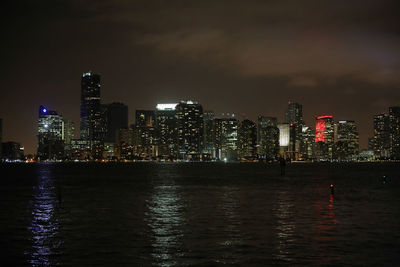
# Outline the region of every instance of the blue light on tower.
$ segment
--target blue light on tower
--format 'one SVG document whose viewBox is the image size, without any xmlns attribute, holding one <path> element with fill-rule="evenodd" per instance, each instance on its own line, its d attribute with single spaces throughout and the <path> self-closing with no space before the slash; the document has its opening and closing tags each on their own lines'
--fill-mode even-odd
<svg viewBox="0 0 400 267">
<path fill-rule="evenodd" d="M 48 109 L 44 108 L 42 109 L 43 113 L 46 113 L 48 111 L 46 110 Z"/>
</svg>

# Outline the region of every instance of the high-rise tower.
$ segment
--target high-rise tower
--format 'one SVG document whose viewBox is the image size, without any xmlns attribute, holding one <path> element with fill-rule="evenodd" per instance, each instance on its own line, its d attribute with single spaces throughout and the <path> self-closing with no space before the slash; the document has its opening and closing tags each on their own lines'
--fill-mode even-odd
<svg viewBox="0 0 400 267">
<path fill-rule="evenodd" d="M 316 119 L 315 141 L 316 149 L 316 155 L 317 159 L 322 160 L 332 160 L 333 155 L 334 137 L 334 122 L 332 116 L 318 116 Z"/>
<path fill-rule="evenodd" d="M 55 111 L 50 110 L 44 106 L 40 106 L 39 110 L 38 127 L 38 146 L 37 153 L 41 160 L 52 159 L 61 159 L 64 155 L 64 121 L 62 116 Z"/>
<path fill-rule="evenodd" d="M 189 156 L 193 159 L 198 158 L 202 151 L 204 142 L 203 137 L 204 130 L 203 115 L 203 109 L 200 103 L 189 101 L 181 101 L 176 107 L 177 126 L 178 140 L 179 152 L 181 157 L 186 158 Z"/>
<path fill-rule="evenodd" d="M 81 139 L 86 141 L 90 141 L 94 143 L 103 141 L 104 135 L 104 126 L 102 120 L 101 114 L 100 93 L 100 75 L 89 72 L 83 74 L 81 81 L 81 95 L 80 118 L 80 135 Z"/>
<path fill-rule="evenodd" d="M 285 116 L 285 123 L 291 123 L 298 124 L 302 124 L 303 122 L 302 105 L 297 103 L 293 103 L 289 101 L 287 111 L 286 109 Z"/>
</svg>

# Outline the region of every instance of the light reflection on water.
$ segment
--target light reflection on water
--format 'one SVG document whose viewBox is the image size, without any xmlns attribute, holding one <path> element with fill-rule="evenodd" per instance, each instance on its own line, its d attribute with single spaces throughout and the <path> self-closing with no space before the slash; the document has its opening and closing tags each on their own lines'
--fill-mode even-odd
<svg viewBox="0 0 400 267">
<path fill-rule="evenodd" d="M 296 227 L 294 220 L 294 216 L 293 209 L 294 207 L 293 202 L 291 199 L 291 195 L 286 191 L 280 191 L 277 193 L 276 200 L 274 210 L 277 220 L 276 229 L 276 236 L 277 240 L 276 251 L 277 251 L 274 256 L 276 258 L 279 260 L 288 261 L 293 261 L 292 257 L 289 250 L 291 245 L 294 243 L 294 239 L 293 235 L 295 231 Z"/>
<path fill-rule="evenodd" d="M 225 225 L 221 237 L 222 240 L 217 244 L 222 247 L 222 251 L 220 259 L 216 261 L 223 264 L 238 264 L 238 259 L 236 253 L 239 247 L 242 243 L 242 238 L 240 229 L 241 223 L 240 217 L 238 213 L 239 205 L 239 199 L 238 188 L 230 186 L 228 187 L 221 188 L 220 194 L 219 205 L 219 209 L 222 215 L 222 218 Z"/>
<path fill-rule="evenodd" d="M 182 205 L 180 201 L 179 187 L 174 184 L 169 184 L 167 185 L 158 185 L 154 187 L 151 199 L 147 203 L 148 212 L 146 214 L 147 223 L 151 230 L 152 234 L 151 238 L 153 239 L 152 248 L 152 257 L 159 266 L 173 266 L 177 265 L 176 259 L 183 255 L 180 251 L 182 234 L 181 227 L 184 222 L 184 219 L 181 212 L 182 208 Z"/>
<path fill-rule="evenodd" d="M 54 180 L 51 174 L 50 166 L 45 164 L 41 164 L 38 173 L 38 183 L 33 190 L 33 201 L 31 204 L 31 213 L 32 217 L 29 229 L 32 235 L 32 247 L 28 254 L 30 254 L 30 264 L 42 266 L 51 266 L 56 265 L 55 256 L 59 254 L 59 249 L 62 243 L 58 236 L 60 227 L 57 216 L 57 210 L 59 207 L 59 202 L 57 196 L 57 192 Z"/>
</svg>

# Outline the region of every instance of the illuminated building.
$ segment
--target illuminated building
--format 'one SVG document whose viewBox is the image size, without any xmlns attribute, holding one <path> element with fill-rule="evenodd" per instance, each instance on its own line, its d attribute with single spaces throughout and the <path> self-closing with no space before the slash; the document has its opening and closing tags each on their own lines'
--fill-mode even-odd
<svg viewBox="0 0 400 267">
<path fill-rule="evenodd" d="M 116 154 L 117 158 L 118 157 L 122 160 L 133 160 L 135 157 L 135 133 L 134 129 L 119 129 L 117 132 L 117 139 L 118 151 Z"/>
<path fill-rule="evenodd" d="M 173 158 L 177 157 L 178 152 L 177 139 L 177 125 L 176 110 L 177 102 L 172 104 L 157 104 L 156 109 L 156 127 L 159 134 L 158 141 L 159 155 L 165 158 Z"/>
<path fill-rule="evenodd" d="M 247 119 L 240 122 L 238 132 L 238 155 L 239 159 L 244 160 L 251 160 L 249 161 L 256 159 L 257 155 L 256 147 L 257 143 L 257 128 L 256 124 L 252 121 Z"/>
<path fill-rule="evenodd" d="M 381 114 L 375 115 L 373 119 L 374 135 L 373 140 L 373 150 L 376 158 L 379 159 L 388 159 L 390 156 L 390 147 L 391 143 L 390 136 L 390 119 L 388 114 L 382 113 Z"/>
<path fill-rule="evenodd" d="M 285 116 L 285 123 L 287 123 L 292 124 L 290 123 L 297 124 L 302 124 L 303 122 L 302 105 L 297 103 L 293 103 L 289 101 L 287 111 L 286 109 Z"/>
<path fill-rule="evenodd" d="M 278 124 L 277 126 L 279 130 L 279 152 L 281 156 L 283 156 L 288 157 L 290 149 L 289 150 L 290 140 L 290 124 L 288 123 L 280 123 L 282 124 Z"/>
<path fill-rule="evenodd" d="M 257 149 L 258 156 L 260 160 L 267 160 L 267 161 L 276 159 L 276 158 L 279 153 L 279 138 L 280 136 L 279 129 L 277 126 L 277 119 L 274 117 L 258 116 L 257 139 L 258 148 Z"/>
<path fill-rule="evenodd" d="M 206 155 L 211 158 L 217 158 L 217 154 L 216 133 L 216 129 L 215 116 L 213 111 L 204 111 L 203 113 L 204 129 L 204 145 L 203 154 Z"/>
<path fill-rule="evenodd" d="M 218 126 L 221 128 L 218 130 L 220 133 L 220 160 L 233 161 L 237 160 L 238 154 L 237 156 L 238 136 L 238 121 L 234 118 L 222 118 L 218 120 Z"/>
<path fill-rule="evenodd" d="M 91 141 L 84 140 L 80 139 L 72 139 L 71 142 L 68 152 L 68 157 L 72 160 L 91 160 L 92 158 L 92 150 Z"/>
<path fill-rule="evenodd" d="M 400 106 L 395 106 L 397 107 L 389 107 L 389 112 L 390 132 L 390 155 L 392 159 L 399 160 L 400 158 Z"/>
<path fill-rule="evenodd" d="M 340 161 L 353 161 L 357 160 L 359 152 L 359 136 L 357 128 L 355 121 L 349 120 L 341 120 L 335 125 L 336 129 L 335 157 L 337 159 Z"/>
<path fill-rule="evenodd" d="M 88 73 L 84 73 L 81 79 L 81 94 L 80 117 L 80 138 L 86 141 L 90 141 L 94 144 L 98 144 L 104 141 L 104 135 L 105 129 L 104 123 L 102 119 L 101 113 L 100 94 L 100 75 L 89 72 Z"/>
<path fill-rule="evenodd" d="M 155 125 L 155 111 L 153 110 L 136 110 L 135 117 L 136 126 L 139 127 L 154 127 Z"/>
<path fill-rule="evenodd" d="M 64 139 L 65 150 L 70 150 L 71 146 L 71 143 L 75 136 L 75 128 L 74 123 L 73 121 L 64 119 L 63 123 L 64 123 L 63 131 L 65 132 L 63 133 Z"/>
<path fill-rule="evenodd" d="M 300 138 L 299 158 L 299 159 L 304 160 L 311 160 L 313 156 L 313 147 L 315 136 L 311 128 L 307 126 L 303 125 L 302 128 L 302 132 Z"/>
<path fill-rule="evenodd" d="M 200 159 L 200 155 L 202 151 L 203 147 L 203 132 L 204 128 L 203 119 L 203 108 L 199 103 L 191 101 L 181 101 L 176 107 L 177 129 L 178 144 L 179 150 L 179 154 L 182 159 Z"/>
<path fill-rule="evenodd" d="M 38 157 L 42 160 L 53 159 L 62 159 L 64 156 L 64 124 L 63 117 L 56 112 L 47 108 L 43 106 L 39 106 L 38 132 L 38 147 L 37 151 Z"/>
<path fill-rule="evenodd" d="M 105 142 L 114 143 L 116 142 L 116 137 L 118 129 L 128 129 L 128 107 L 122 103 L 115 102 L 110 104 L 102 105 L 103 109 L 103 120 L 106 129 L 105 134 Z"/>
<path fill-rule="evenodd" d="M 334 124 L 332 116 L 318 116 L 316 119 L 315 142 L 315 155 L 318 160 L 332 160 L 333 156 L 334 138 Z"/>
</svg>

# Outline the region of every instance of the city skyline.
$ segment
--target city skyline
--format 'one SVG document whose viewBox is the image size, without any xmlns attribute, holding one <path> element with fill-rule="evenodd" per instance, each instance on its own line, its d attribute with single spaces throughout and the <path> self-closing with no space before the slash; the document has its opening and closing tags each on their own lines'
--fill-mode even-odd
<svg viewBox="0 0 400 267">
<path fill-rule="evenodd" d="M 318 0 L 292 4 L 264 2 L 207 2 L 185 4 L 174 1 L 168 3 L 140 2 L 71 1 L 31 3 L 27 1 L 9 2 L 5 4 L 5 14 L 2 18 L 6 29 L 2 49 L 7 52 L 1 64 L 0 80 L 2 85 L 0 104 L 0 117 L 3 121 L 3 141 L 14 141 L 23 143 L 27 154 L 36 152 L 37 109 L 39 105 L 48 106 L 74 122 L 77 135 L 79 126 L 80 75 L 89 69 L 102 75 L 102 103 L 122 102 L 129 107 L 129 123 L 133 123 L 136 109 L 152 109 L 158 103 L 178 102 L 185 99 L 195 100 L 216 113 L 233 112 L 244 115 L 256 123 L 258 115 L 276 117 L 283 123 L 288 100 L 303 104 L 303 120 L 313 129 L 315 117 L 321 115 L 332 115 L 337 120 L 355 120 L 359 128 L 361 148 L 366 148 L 368 140 L 373 134 L 373 116 L 387 111 L 388 107 L 400 105 L 399 82 L 400 42 L 398 36 L 397 1 L 347 1 L 346 5 L 336 2 L 321 5 Z"/>
</svg>

